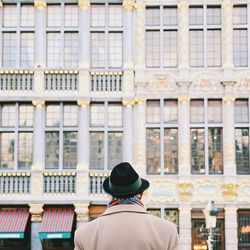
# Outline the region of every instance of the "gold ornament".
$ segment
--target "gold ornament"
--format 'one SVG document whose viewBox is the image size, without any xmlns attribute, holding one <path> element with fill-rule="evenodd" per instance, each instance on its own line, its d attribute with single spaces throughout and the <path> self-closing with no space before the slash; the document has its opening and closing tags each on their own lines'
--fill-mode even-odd
<svg viewBox="0 0 250 250">
<path fill-rule="evenodd" d="M 36 108 L 41 108 L 45 105 L 45 101 L 43 100 L 33 100 L 32 103 Z"/>
<path fill-rule="evenodd" d="M 87 108 L 89 106 L 90 102 L 90 100 L 78 100 L 77 103 L 81 108 Z"/>
<path fill-rule="evenodd" d="M 124 9 L 132 11 L 135 7 L 135 1 L 133 0 L 123 0 L 123 4 L 122 5 Z"/>
<path fill-rule="evenodd" d="M 188 104 L 190 101 L 190 97 L 186 96 L 180 96 L 179 98 L 178 96 L 178 101 L 182 104 Z"/>
<path fill-rule="evenodd" d="M 46 6 L 46 0 L 35 0 L 34 2 L 34 6 L 39 10 L 43 10 Z"/>
<path fill-rule="evenodd" d="M 233 104 L 235 100 L 235 97 L 231 96 L 224 96 L 223 98 L 223 102 L 226 104 Z"/>
<path fill-rule="evenodd" d="M 224 196 L 227 201 L 231 201 L 235 200 L 236 196 L 237 198 L 237 193 L 238 185 L 233 183 L 226 183 L 222 185 L 223 191 Z"/>
<path fill-rule="evenodd" d="M 43 205 L 44 204 L 29 204 L 30 208 L 29 211 L 31 214 L 31 221 L 34 222 L 40 222 L 42 221 Z"/>
<path fill-rule="evenodd" d="M 78 5 L 80 9 L 85 10 L 89 8 L 90 6 L 90 0 L 78 0 Z"/>
<path fill-rule="evenodd" d="M 193 185 L 191 183 L 187 182 L 182 182 L 178 184 L 179 188 L 179 192 L 180 200 L 183 201 L 189 201 L 192 197 L 192 191 Z"/>
</svg>

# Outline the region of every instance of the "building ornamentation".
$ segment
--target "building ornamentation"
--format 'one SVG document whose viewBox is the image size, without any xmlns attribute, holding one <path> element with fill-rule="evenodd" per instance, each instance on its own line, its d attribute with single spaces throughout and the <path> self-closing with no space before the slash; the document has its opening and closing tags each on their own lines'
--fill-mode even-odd
<svg viewBox="0 0 250 250">
<path fill-rule="evenodd" d="M 179 96 L 178 99 L 179 103 L 182 104 L 189 104 L 190 103 L 190 99 L 192 99 L 188 96 Z"/>
<path fill-rule="evenodd" d="M 232 9 L 233 7 L 233 2 L 230 0 L 224 0 L 222 3 L 222 9 L 225 10 Z"/>
<path fill-rule="evenodd" d="M 236 97 L 230 96 L 224 96 L 223 98 L 223 102 L 226 104 L 234 104 L 235 98 Z"/>
<path fill-rule="evenodd" d="M 192 191 L 193 185 L 191 183 L 187 182 L 180 182 L 178 186 L 179 186 L 179 196 L 181 201 L 190 201 L 192 197 Z"/>
<path fill-rule="evenodd" d="M 138 1 L 138 0 L 137 1 L 134 6 L 137 10 L 144 10 L 146 6 L 145 2 L 144 1 L 144 0 L 139 1 L 141 0 Z"/>
<path fill-rule="evenodd" d="M 78 0 L 78 5 L 80 9 L 85 10 L 89 8 L 90 6 L 90 0 Z"/>
<path fill-rule="evenodd" d="M 186 1 L 182 1 L 177 4 L 178 8 L 179 9 L 183 11 L 186 10 L 188 10 L 189 6 L 188 2 Z"/>
<path fill-rule="evenodd" d="M 46 0 L 35 0 L 34 2 L 34 6 L 39 10 L 43 10 L 46 6 Z"/>
<path fill-rule="evenodd" d="M 237 86 L 237 90 L 240 91 L 245 91 L 250 92 L 250 78 L 245 78 L 241 80 L 238 85 L 235 85 L 236 88 Z"/>
<path fill-rule="evenodd" d="M 136 97 L 135 100 L 135 104 L 144 104 L 146 102 L 146 98 L 142 97 Z"/>
<path fill-rule="evenodd" d="M 174 79 L 172 76 L 163 74 L 155 74 L 151 77 L 152 81 L 149 82 L 146 88 L 147 91 L 154 92 L 160 92 L 164 91 L 171 92 L 175 91 L 177 88 L 176 83 L 175 85 Z"/>
<path fill-rule="evenodd" d="M 80 106 L 82 108 L 87 108 L 89 106 L 90 102 L 90 100 L 85 99 L 87 100 L 81 99 L 83 100 L 78 100 L 77 102 L 78 106 Z"/>
<path fill-rule="evenodd" d="M 31 221 L 34 222 L 40 222 L 42 221 L 43 205 L 44 204 L 29 204 L 30 208 L 29 211 L 31 214 Z"/>
<path fill-rule="evenodd" d="M 237 191 L 238 185 L 237 185 L 233 183 L 224 183 L 222 186 L 223 193 L 225 200 L 230 201 L 232 201 L 236 199 L 237 197 Z"/>
<path fill-rule="evenodd" d="M 135 1 L 133 0 L 123 0 L 123 4 L 121 5 L 125 8 L 124 9 L 131 11 L 135 8 Z"/>
<path fill-rule="evenodd" d="M 123 99 L 122 103 L 126 108 L 130 108 L 135 105 L 135 99 Z"/>
<path fill-rule="evenodd" d="M 75 212 L 77 216 L 77 221 L 80 222 L 86 221 L 87 223 L 89 220 L 89 204 L 74 204 L 75 210 Z"/>
<path fill-rule="evenodd" d="M 33 100 L 32 103 L 36 108 L 43 108 L 44 104 L 45 106 L 45 101 L 43 100 Z"/>
<path fill-rule="evenodd" d="M 0 1 L 0 8 L 4 7 L 3 6 L 2 1 Z"/>
<path fill-rule="evenodd" d="M 248 202 L 249 204 L 250 200 L 250 181 L 244 181 L 242 182 L 241 182 L 238 188 L 237 192 L 239 196 L 239 199 L 244 202 Z"/>
</svg>

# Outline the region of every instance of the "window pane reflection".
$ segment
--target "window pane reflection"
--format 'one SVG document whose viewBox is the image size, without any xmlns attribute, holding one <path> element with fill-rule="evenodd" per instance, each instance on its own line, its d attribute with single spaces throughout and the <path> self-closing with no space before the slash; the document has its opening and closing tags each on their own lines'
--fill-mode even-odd
<svg viewBox="0 0 250 250">
<path fill-rule="evenodd" d="M 213 123 L 219 122 L 218 123 L 222 122 L 222 102 L 219 100 L 209 100 L 208 103 L 208 122 Z"/>
<path fill-rule="evenodd" d="M 178 105 L 176 100 L 165 100 L 164 103 L 164 122 L 167 123 L 177 123 L 178 119 Z"/>
<path fill-rule="evenodd" d="M 33 139 L 33 135 L 34 134 L 25 132 L 26 133 L 19 133 L 18 148 L 18 168 L 21 169 L 30 169 L 32 164 Z"/>
<path fill-rule="evenodd" d="M 15 104 L 5 104 L 1 105 L 1 126 L 4 127 L 14 127 L 16 124 L 16 108 Z"/>
<path fill-rule="evenodd" d="M 108 135 L 108 169 L 111 169 L 116 165 L 122 161 L 122 133 L 120 132 L 109 132 Z"/>
<path fill-rule="evenodd" d="M 204 121 L 204 107 L 203 100 L 191 100 L 190 110 L 191 114 L 189 115 L 191 115 L 190 120 L 191 118 L 191 123 L 203 123 Z"/>
<path fill-rule="evenodd" d="M 158 101 L 152 100 L 154 101 L 147 101 L 147 122 L 150 123 L 160 123 L 160 101 Z"/>
<path fill-rule="evenodd" d="M 90 169 L 104 169 L 104 133 L 102 132 L 91 132 L 90 135 Z"/>
<path fill-rule="evenodd" d="M 91 126 L 104 126 L 105 122 L 105 108 L 103 103 L 94 103 L 90 105 L 90 122 Z"/>
<path fill-rule="evenodd" d="M 33 125 L 33 115 L 34 117 L 33 111 L 33 107 L 32 105 L 22 104 L 19 107 L 19 126 L 26 127 L 34 126 Z"/>
<path fill-rule="evenodd" d="M 73 105 L 67 104 L 63 106 L 63 125 L 66 126 L 77 126 L 78 122 L 77 123 L 78 113 L 78 109 L 77 105 Z"/>
<path fill-rule="evenodd" d="M 59 132 L 46 132 L 45 135 L 45 142 L 46 140 L 45 148 L 46 154 L 45 160 L 46 168 L 52 168 L 54 169 L 59 168 Z"/>
<path fill-rule="evenodd" d="M 122 109 L 122 105 L 118 104 L 109 104 L 108 107 L 108 126 L 119 127 L 123 126 L 122 125 L 122 120 L 123 116 Z"/>
<path fill-rule="evenodd" d="M 234 111 L 235 117 L 235 123 L 248 123 L 249 121 L 248 105 L 248 101 L 246 100 L 236 100 L 235 103 L 235 113 Z"/>
<path fill-rule="evenodd" d="M 64 132 L 63 135 L 63 168 L 66 169 L 72 169 L 76 168 L 77 160 L 77 132 Z"/>
<path fill-rule="evenodd" d="M 15 142 L 14 141 L 15 137 L 14 133 L 0 133 L 0 163 L 1 169 L 14 169 L 14 146 Z"/>
</svg>

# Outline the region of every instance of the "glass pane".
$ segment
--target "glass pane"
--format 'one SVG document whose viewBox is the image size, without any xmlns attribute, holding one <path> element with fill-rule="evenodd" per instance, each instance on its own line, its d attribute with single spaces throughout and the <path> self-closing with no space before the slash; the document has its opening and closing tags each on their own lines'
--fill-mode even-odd
<svg viewBox="0 0 250 250">
<path fill-rule="evenodd" d="M 208 103 L 208 122 L 213 123 L 217 123 L 215 122 L 221 123 L 222 121 L 222 101 L 220 100 L 209 100 Z"/>
<path fill-rule="evenodd" d="M 35 41 L 34 33 L 32 32 L 22 32 L 21 35 L 21 46 L 20 50 L 21 56 L 21 67 L 26 68 L 30 68 L 34 67 L 34 62 L 35 44 L 34 45 Z"/>
<path fill-rule="evenodd" d="M 13 169 L 14 167 L 14 140 L 15 136 L 14 133 L 0 133 L 0 165 L 1 169 Z"/>
<path fill-rule="evenodd" d="M 61 49 L 61 45 L 60 47 L 61 41 L 61 37 L 59 32 L 54 32 L 56 33 L 50 32 L 48 33 L 47 34 L 47 66 L 50 67 L 60 67 L 61 63 L 60 61 Z"/>
<path fill-rule="evenodd" d="M 163 24 L 166 25 L 177 25 L 177 8 L 175 7 L 165 7 L 163 10 Z"/>
<path fill-rule="evenodd" d="M 207 66 L 213 67 L 217 66 L 221 66 L 221 30 L 208 30 L 207 33 Z"/>
<path fill-rule="evenodd" d="M 202 25 L 203 23 L 203 7 L 190 7 L 189 10 L 189 24 L 192 25 Z"/>
<path fill-rule="evenodd" d="M 104 169 L 104 133 L 102 132 L 91 132 L 90 135 L 90 169 Z"/>
<path fill-rule="evenodd" d="M 65 14 L 64 12 L 65 19 L 64 21 L 65 27 L 77 27 L 78 25 L 78 6 L 75 4 L 66 4 L 65 7 Z"/>
<path fill-rule="evenodd" d="M 17 6 L 13 4 L 14 5 L 8 4 L 4 4 L 3 9 L 3 26 L 6 27 L 16 27 L 17 25 Z"/>
<path fill-rule="evenodd" d="M 177 31 L 173 30 L 171 31 L 164 31 L 163 36 L 163 61 L 164 67 L 176 67 L 177 65 L 177 56 L 178 42 Z"/>
<path fill-rule="evenodd" d="M 46 156 L 45 163 L 45 168 L 55 168 L 53 169 L 59 168 L 59 132 L 46 132 L 45 135 L 46 144 L 45 145 Z"/>
<path fill-rule="evenodd" d="M 240 174 L 250 174 L 249 159 L 249 129 L 247 128 L 239 128 L 235 129 L 235 149 L 236 159 L 237 173 Z"/>
<path fill-rule="evenodd" d="M 103 32 L 91 32 L 91 66 L 94 67 L 105 67 L 105 33 Z"/>
<path fill-rule="evenodd" d="M 94 27 L 104 27 L 105 25 L 105 5 L 103 4 L 92 4 L 91 7 L 91 26 Z"/>
<path fill-rule="evenodd" d="M 122 65 L 122 44 L 123 34 L 120 32 L 110 32 L 109 35 L 109 46 L 108 53 L 109 51 L 108 57 L 108 61 L 109 67 L 115 67 L 113 68 L 121 67 Z"/>
<path fill-rule="evenodd" d="M 5 104 L 1 105 L 1 126 L 4 127 L 14 127 L 16 124 L 16 108 L 15 104 Z"/>
<path fill-rule="evenodd" d="M 64 132 L 63 135 L 63 168 L 66 169 L 72 169 L 76 168 L 77 160 L 77 132 Z"/>
<path fill-rule="evenodd" d="M 233 11 L 233 24 L 247 24 L 247 6 L 234 6 Z"/>
<path fill-rule="evenodd" d="M 248 210 L 243 210 L 238 212 L 238 230 L 239 234 L 238 237 L 239 245 L 241 245 L 241 244 L 246 247 L 242 247 L 242 250 L 246 250 L 249 248 L 250 242 L 250 211 Z"/>
<path fill-rule="evenodd" d="M 54 105 L 47 105 L 46 108 L 46 126 L 53 126 L 58 127 L 60 124 L 60 105 L 52 104 Z"/>
<path fill-rule="evenodd" d="M 222 128 L 209 128 L 208 146 L 209 148 L 209 173 L 212 174 L 222 174 L 223 172 L 223 155 L 222 142 L 223 144 L 222 135 Z"/>
<path fill-rule="evenodd" d="M 205 174 L 205 142 L 204 129 L 199 129 L 193 128 L 195 129 L 191 129 L 191 160 L 192 170 L 192 174 Z"/>
<path fill-rule="evenodd" d="M 179 225 L 179 214 L 178 210 L 174 209 L 165 209 L 164 212 L 164 219 L 165 219 L 172 222 L 173 223 L 178 227 Z"/>
<path fill-rule="evenodd" d="M 77 68 L 78 66 L 78 57 L 79 53 L 78 38 L 78 33 L 74 32 L 66 32 L 64 35 L 64 66 L 67 68 Z"/>
<path fill-rule="evenodd" d="M 155 101 L 155 100 L 153 101 L 147 101 L 147 109 L 146 113 L 147 119 L 147 123 L 160 123 L 160 101 Z"/>
<path fill-rule="evenodd" d="M 160 218 L 161 218 L 161 209 L 147 209 L 148 213 L 149 211 L 150 213 L 151 214 Z"/>
<path fill-rule="evenodd" d="M 120 132 L 112 132 L 108 133 L 108 169 L 111 169 L 119 163 L 122 162 L 122 133 Z"/>
<path fill-rule="evenodd" d="M 204 64 L 204 47 L 203 34 L 203 30 L 190 30 L 189 35 L 189 40 L 190 58 L 190 66 L 197 67 L 202 67 Z"/>
<path fill-rule="evenodd" d="M 217 25 L 221 24 L 221 8 L 218 6 L 214 7 L 210 6 L 208 6 L 207 11 L 207 24 L 210 25 Z"/>
<path fill-rule="evenodd" d="M 233 33 L 233 37 L 234 55 L 234 65 L 238 67 L 243 67 L 248 65 L 248 46 L 247 29 L 234 29 Z"/>
<path fill-rule="evenodd" d="M 248 101 L 246 100 L 236 100 L 235 103 L 235 112 L 234 110 L 235 118 L 235 123 L 248 123 L 249 121 L 248 103 Z"/>
<path fill-rule="evenodd" d="M 47 5 L 47 26 L 50 27 L 57 27 L 61 26 L 61 5 L 57 4 L 59 5 L 53 5 L 49 4 L 51 5 Z"/>
<path fill-rule="evenodd" d="M 146 31 L 146 63 L 147 67 L 159 67 L 160 65 L 160 31 Z"/>
<path fill-rule="evenodd" d="M 93 126 L 104 126 L 105 122 L 105 110 L 104 103 L 92 103 L 90 106 L 90 125 Z"/>
<path fill-rule="evenodd" d="M 169 174 L 177 173 L 178 171 L 178 130 L 176 129 L 164 129 L 164 173 Z"/>
<path fill-rule="evenodd" d="M 12 32 L 3 32 L 3 67 L 10 67 L 12 68 L 16 67 L 16 50 L 17 52 L 16 44 L 17 42 L 16 33 Z"/>
<path fill-rule="evenodd" d="M 34 6 L 32 5 L 22 5 L 21 8 L 21 26 L 24 27 L 34 27 L 35 23 L 35 17 Z"/>
<path fill-rule="evenodd" d="M 202 100 L 191 100 L 190 110 L 191 114 L 190 115 L 191 123 L 203 123 L 204 121 L 204 105 Z"/>
<path fill-rule="evenodd" d="M 72 105 L 68 104 L 63 106 L 63 125 L 66 126 L 77 126 L 78 122 L 78 106 L 76 105 Z"/>
<path fill-rule="evenodd" d="M 25 132 L 26 133 L 19 133 L 18 148 L 18 169 L 30 169 L 32 164 L 33 138 L 33 133 L 29 133 Z"/>
<path fill-rule="evenodd" d="M 146 25 L 150 26 L 159 25 L 160 25 L 160 11 L 159 7 L 150 7 L 146 8 Z"/>
<path fill-rule="evenodd" d="M 122 27 L 123 23 L 123 10 L 121 5 L 117 5 L 111 4 L 109 6 L 109 26 L 112 27 Z"/>
<path fill-rule="evenodd" d="M 115 127 L 120 127 L 122 126 L 123 114 L 122 105 L 120 104 L 109 104 L 108 107 L 108 126 Z"/>
<path fill-rule="evenodd" d="M 34 112 L 33 106 L 28 104 L 21 104 L 19 107 L 19 126 L 24 126 L 22 127 L 30 126 L 28 127 L 33 126 L 33 121 L 34 115 L 33 110 Z"/>
<path fill-rule="evenodd" d="M 160 129 L 147 129 L 146 132 L 146 159 L 147 173 L 150 174 L 160 174 L 161 170 L 160 159 Z"/>
<path fill-rule="evenodd" d="M 178 119 L 178 105 L 177 100 L 165 100 L 164 103 L 164 123 L 177 123 Z"/>
</svg>

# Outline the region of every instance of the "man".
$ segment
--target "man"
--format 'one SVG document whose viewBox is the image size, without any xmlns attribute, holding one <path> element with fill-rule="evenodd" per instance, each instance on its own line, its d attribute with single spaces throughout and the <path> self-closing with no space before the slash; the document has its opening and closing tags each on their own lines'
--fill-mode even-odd
<svg viewBox="0 0 250 250">
<path fill-rule="evenodd" d="M 110 176 L 104 180 L 103 185 L 105 192 L 111 195 L 112 199 L 108 206 L 107 210 L 95 220 L 82 226 L 75 231 L 75 250 L 178 250 L 178 243 L 179 241 L 176 226 L 172 223 L 154 216 L 145 210 L 141 201 L 142 194 L 149 186 L 149 182 L 146 180 L 139 177 L 139 176 L 133 168 L 128 162 L 123 162 L 114 167 Z"/>
</svg>

